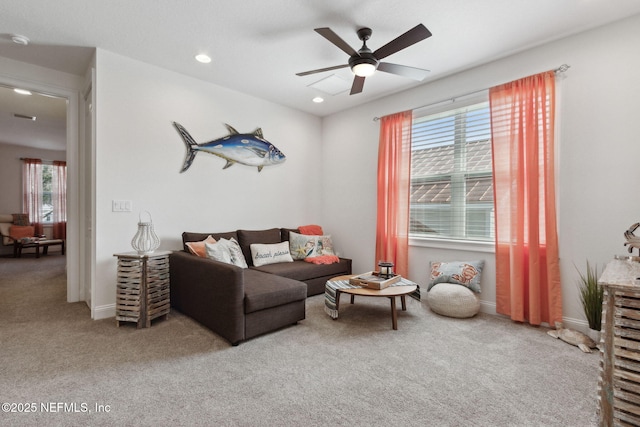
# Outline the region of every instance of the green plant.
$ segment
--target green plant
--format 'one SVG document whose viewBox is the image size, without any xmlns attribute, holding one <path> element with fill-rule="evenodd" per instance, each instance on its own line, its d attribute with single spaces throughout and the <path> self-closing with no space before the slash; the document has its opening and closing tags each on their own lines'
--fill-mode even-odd
<svg viewBox="0 0 640 427">
<path fill-rule="evenodd" d="M 600 331 L 601 327 L 601 319 L 604 288 L 598 284 L 598 274 L 597 265 L 592 268 L 588 261 L 585 274 L 577 269 L 580 276 L 579 285 L 580 295 L 580 299 L 590 328 L 594 330 Z"/>
</svg>

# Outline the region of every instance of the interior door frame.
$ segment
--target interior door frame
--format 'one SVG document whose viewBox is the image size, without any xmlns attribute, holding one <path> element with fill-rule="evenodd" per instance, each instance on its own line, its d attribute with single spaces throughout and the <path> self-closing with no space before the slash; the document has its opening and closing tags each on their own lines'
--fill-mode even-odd
<svg viewBox="0 0 640 427">
<path fill-rule="evenodd" d="M 0 74 L 0 84 L 12 87 L 18 87 L 41 93 L 67 99 L 66 130 L 67 193 L 67 242 L 65 246 L 66 252 L 67 294 L 67 302 L 76 302 L 81 301 L 82 291 L 80 283 L 80 267 L 81 260 L 79 243 L 82 234 L 80 228 L 80 208 L 83 196 L 79 191 L 79 171 L 80 161 L 78 153 L 79 143 L 80 117 L 79 111 L 80 103 L 80 91 L 51 84 L 20 79 Z"/>
<path fill-rule="evenodd" d="M 80 289 L 80 299 L 86 302 L 91 312 L 91 317 L 95 319 L 95 305 L 93 295 L 95 295 L 95 268 L 96 252 L 95 243 L 96 239 L 95 228 L 95 138 L 95 94 L 94 85 L 96 74 L 95 67 L 90 67 L 81 98 L 81 131 L 83 144 L 79 144 L 79 176 L 83 178 L 79 179 L 79 191 L 80 197 L 79 201 L 80 229 Z"/>
</svg>

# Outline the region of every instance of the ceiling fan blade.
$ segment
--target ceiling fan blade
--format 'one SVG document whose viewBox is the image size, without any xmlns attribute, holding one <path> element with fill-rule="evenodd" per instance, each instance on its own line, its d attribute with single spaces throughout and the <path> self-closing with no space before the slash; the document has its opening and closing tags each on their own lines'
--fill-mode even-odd
<svg viewBox="0 0 640 427">
<path fill-rule="evenodd" d="M 423 69 L 401 65 L 391 63 L 381 62 L 378 66 L 377 70 L 389 73 L 394 74 L 413 79 L 418 81 L 422 81 L 428 74 L 430 70 Z"/>
<path fill-rule="evenodd" d="M 420 24 L 378 49 L 372 54 L 379 60 L 410 46 L 431 36 L 433 34 L 422 24 Z"/>
<path fill-rule="evenodd" d="M 342 68 L 345 68 L 349 66 L 348 64 L 343 64 L 345 65 L 340 65 L 313 70 L 304 72 L 296 73 L 296 75 L 300 76 L 304 76 L 317 73 L 334 70 Z"/>
<path fill-rule="evenodd" d="M 355 50 L 328 27 L 324 27 L 322 28 L 316 28 L 315 31 L 324 37 L 336 46 L 342 50 L 350 56 L 358 55 L 357 51 Z"/>
<path fill-rule="evenodd" d="M 358 94 L 358 93 L 362 92 L 365 79 L 365 77 L 355 76 L 354 79 L 350 93 L 350 95 Z"/>
</svg>

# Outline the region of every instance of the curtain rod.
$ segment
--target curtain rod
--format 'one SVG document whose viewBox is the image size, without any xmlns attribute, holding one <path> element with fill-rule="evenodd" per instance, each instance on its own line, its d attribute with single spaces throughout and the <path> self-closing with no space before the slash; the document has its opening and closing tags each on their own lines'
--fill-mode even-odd
<svg viewBox="0 0 640 427">
<path fill-rule="evenodd" d="M 439 101 L 424 105 L 416 107 L 411 109 L 412 110 L 428 107 L 447 102 L 453 102 L 460 98 L 467 97 L 487 90 L 490 88 L 485 88 L 468 93 L 444 99 Z M 567 64 L 563 64 L 553 70 L 557 74 L 563 73 L 567 71 L 571 66 Z M 380 120 L 380 117 L 374 117 L 373 120 L 374 122 Z"/>
<path fill-rule="evenodd" d="M 39 160 L 42 162 L 47 162 L 52 163 L 56 161 L 61 162 L 66 162 L 66 160 L 54 160 L 40 159 L 36 159 Z M 23 161 L 25 160 L 32 159 L 34 158 L 28 158 L 20 157 L 19 160 Z"/>
</svg>

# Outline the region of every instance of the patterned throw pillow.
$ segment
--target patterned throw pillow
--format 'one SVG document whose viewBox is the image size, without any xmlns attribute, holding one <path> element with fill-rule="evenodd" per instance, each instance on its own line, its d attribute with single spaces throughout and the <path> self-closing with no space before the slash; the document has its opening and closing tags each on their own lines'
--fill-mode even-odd
<svg viewBox="0 0 640 427">
<path fill-rule="evenodd" d="M 313 257 L 317 256 L 316 250 L 318 242 L 318 236 L 310 235 L 304 235 L 293 232 L 289 232 L 289 238 L 290 252 L 293 259 L 298 260 L 304 259 L 308 257 Z"/>
<path fill-rule="evenodd" d="M 223 263 L 232 264 L 231 257 L 227 244 L 220 239 L 217 243 L 205 243 L 205 249 L 207 257 Z"/>
<path fill-rule="evenodd" d="M 330 235 L 324 235 L 322 236 L 318 236 L 318 240 L 316 248 L 316 253 L 320 256 L 332 255 L 336 255 L 333 245 L 332 240 Z"/>
<path fill-rule="evenodd" d="M 244 257 L 243 253 L 239 244 L 235 238 L 231 237 L 231 239 L 227 240 L 228 244 L 228 248 L 231 256 L 231 260 L 232 264 L 242 268 L 248 268 L 245 257 Z M 225 238 L 220 240 L 226 240 Z"/>
<path fill-rule="evenodd" d="M 216 260 L 222 262 L 235 265 L 242 268 L 248 268 L 247 264 L 238 242 L 233 237 L 229 240 L 221 237 L 215 244 L 205 243 L 206 252 L 208 257 Z"/>
<path fill-rule="evenodd" d="M 447 262 L 431 262 L 430 265 L 431 274 L 427 292 L 434 286 L 439 283 L 450 283 L 462 285 L 467 287 L 474 292 L 480 293 L 481 289 L 480 285 L 481 275 L 484 265 L 484 260 L 479 261 Z"/>
<path fill-rule="evenodd" d="M 269 264 L 285 262 L 294 262 L 290 254 L 289 242 L 284 242 L 273 244 L 251 244 L 250 247 L 254 266 L 256 267 Z"/>
<path fill-rule="evenodd" d="M 18 213 L 20 214 L 12 214 L 13 220 L 13 225 L 20 226 L 28 226 L 30 225 L 29 218 L 28 214 Z"/>
</svg>

